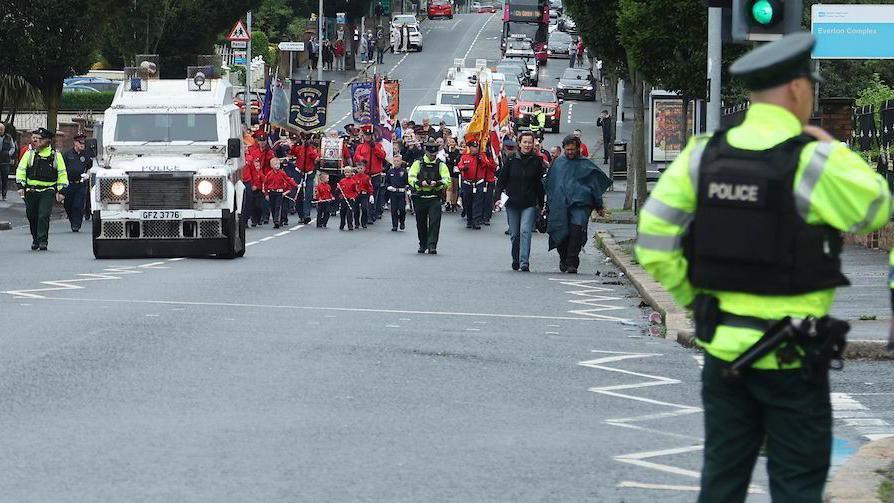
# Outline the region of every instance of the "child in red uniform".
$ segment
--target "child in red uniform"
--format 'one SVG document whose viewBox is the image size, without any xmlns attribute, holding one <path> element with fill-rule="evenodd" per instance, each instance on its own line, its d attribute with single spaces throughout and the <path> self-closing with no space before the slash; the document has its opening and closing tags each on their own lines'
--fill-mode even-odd
<svg viewBox="0 0 894 503">
<path fill-rule="evenodd" d="M 359 194 L 357 183 L 354 177 L 354 172 L 352 166 L 343 168 L 344 176 L 337 185 L 340 196 L 340 230 L 344 230 L 347 218 L 348 230 L 354 230 L 353 213 L 357 198 Z"/>
<path fill-rule="evenodd" d="M 354 177 L 358 187 L 359 195 L 354 210 L 354 221 L 355 227 L 359 226 L 363 228 L 367 228 L 367 223 L 371 224 L 369 217 L 369 198 L 375 192 L 370 177 L 367 173 L 367 169 L 365 161 L 359 161 L 357 168 L 357 173 Z"/>
<path fill-rule="evenodd" d="M 282 210 L 283 194 L 297 187 L 297 183 L 280 168 L 280 160 L 274 157 L 270 162 L 271 169 L 264 177 L 263 190 L 269 202 L 272 217 L 274 224 L 274 228 L 280 228 L 284 216 Z"/>
<path fill-rule="evenodd" d="M 326 228 L 330 214 L 330 205 L 335 199 L 332 193 L 331 187 L 329 184 L 329 176 L 325 173 L 320 173 L 314 191 L 314 197 L 317 207 L 317 219 L 316 226 L 319 228 Z"/>
</svg>

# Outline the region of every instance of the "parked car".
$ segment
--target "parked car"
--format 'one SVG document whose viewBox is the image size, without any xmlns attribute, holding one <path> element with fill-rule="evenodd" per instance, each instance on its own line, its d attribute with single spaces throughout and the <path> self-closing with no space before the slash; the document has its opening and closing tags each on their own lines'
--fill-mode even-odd
<svg viewBox="0 0 894 503">
<path fill-rule="evenodd" d="M 569 45 L 574 39 L 570 34 L 560 31 L 555 31 L 549 35 L 548 44 L 548 58 L 569 58 Z"/>
<path fill-rule="evenodd" d="M 250 108 L 253 121 L 258 116 L 263 105 L 265 92 L 258 90 L 251 90 Z M 234 96 L 234 103 L 243 114 L 245 110 L 245 92 L 244 89 L 236 92 Z"/>
<path fill-rule="evenodd" d="M 561 99 L 579 99 L 595 101 L 596 97 L 597 83 L 595 78 L 588 69 L 582 68 L 567 68 L 564 72 L 556 86 L 556 94 Z"/>
<path fill-rule="evenodd" d="M 423 38 L 418 26 L 419 25 L 408 25 L 409 35 L 409 49 L 412 51 L 416 51 L 421 52 L 423 48 Z M 396 36 L 399 36 L 396 31 L 391 31 L 391 45 L 395 45 L 397 43 Z"/>
<path fill-rule="evenodd" d="M 550 3 L 550 9 L 551 13 L 556 11 L 557 15 L 560 15 L 564 12 L 564 8 L 562 0 L 551 0 Z"/>
<path fill-rule="evenodd" d="M 431 124 L 437 126 L 442 120 L 445 124 L 445 126 L 449 128 L 455 137 L 459 138 L 463 138 L 465 134 L 466 126 L 460 115 L 460 111 L 457 107 L 450 105 L 421 105 L 415 107 L 410 116 L 410 120 L 417 124 L 422 124 L 424 119 L 429 119 Z"/>
<path fill-rule="evenodd" d="M 115 92 L 122 81 L 119 81 L 97 77 L 72 77 L 64 80 L 63 85 L 63 93 L 72 92 L 84 92 L 88 93 L 95 92 Z"/>
<path fill-rule="evenodd" d="M 419 22 L 415 15 L 409 14 L 397 14 L 392 17 L 391 23 L 391 27 L 399 27 L 405 24 L 412 26 L 418 26 Z"/>
<path fill-rule="evenodd" d="M 495 5 L 491 3 L 487 2 L 483 2 L 478 4 L 477 8 L 473 7 L 473 11 L 479 13 L 496 13 L 497 9 Z"/>
<path fill-rule="evenodd" d="M 518 95 L 512 114 L 513 119 L 518 126 L 525 126 L 530 124 L 530 118 L 533 113 L 535 104 L 539 104 L 545 114 L 547 119 L 545 127 L 550 129 L 552 133 L 559 133 L 561 121 L 561 101 L 557 96 L 554 90 L 550 88 L 530 87 L 522 87 Z"/>
<path fill-rule="evenodd" d="M 430 20 L 436 17 L 445 17 L 449 19 L 453 19 L 454 13 L 452 3 L 448 0 L 429 0 L 427 11 L 427 16 Z"/>
</svg>

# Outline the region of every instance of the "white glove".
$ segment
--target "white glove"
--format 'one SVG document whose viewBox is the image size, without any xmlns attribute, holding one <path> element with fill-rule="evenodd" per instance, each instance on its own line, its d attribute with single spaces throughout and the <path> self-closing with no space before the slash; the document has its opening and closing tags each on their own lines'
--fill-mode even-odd
<svg viewBox="0 0 894 503">
<path fill-rule="evenodd" d="M 393 192 L 396 190 L 395 187 L 391 186 L 388 186 L 387 189 L 388 191 Z"/>
<path fill-rule="evenodd" d="M 374 204 L 374 196 L 370 195 L 369 198 L 369 202 L 370 204 Z"/>
</svg>

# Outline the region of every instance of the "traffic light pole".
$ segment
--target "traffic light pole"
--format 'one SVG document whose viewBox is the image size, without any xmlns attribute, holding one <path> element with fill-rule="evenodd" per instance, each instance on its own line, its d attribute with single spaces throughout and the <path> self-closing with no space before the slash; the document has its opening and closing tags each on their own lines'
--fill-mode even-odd
<svg viewBox="0 0 894 503">
<path fill-rule="evenodd" d="M 245 82 L 244 107 L 246 128 L 247 126 L 250 130 L 252 125 L 251 118 L 251 71 L 252 47 L 250 37 L 252 25 L 252 11 L 247 11 L 247 30 L 249 35 L 249 39 L 247 43 L 245 67 Z"/>
<path fill-rule="evenodd" d="M 709 97 L 707 105 L 706 124 L 707 133 L 714 131 L 720 128 L 721 106 L 722 31 L 722 15 L 723 9 L 719 7 L 710 7 L 708 15 L 708 47 L 707 72 L 709 88 Z"/>
</svg>

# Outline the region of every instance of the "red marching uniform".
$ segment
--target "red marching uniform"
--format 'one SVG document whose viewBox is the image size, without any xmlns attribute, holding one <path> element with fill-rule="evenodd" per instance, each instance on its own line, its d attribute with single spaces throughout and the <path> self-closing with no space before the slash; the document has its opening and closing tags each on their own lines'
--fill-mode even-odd
<svg viewBox="0 0 894 503">
<path fill-rule="evenodd" d="M 365 160 L 370 177 L 381 174 L 383 170 L 383 164 L 386 158 L 386 154 L 381 144 L 375 141 L 372 146 L 368 143 L 362 143 L 356 147 L 354 157 L 354 162 L 358 163 Z"/>
<path fill-rule="evenodd" d="M 356 183 L 358 190 L 360 194 L 368 195 L 372 194 L 374 189 L 372 185 L 370 176 L 365 173 L 359 173 L 353 176 Z"/>
<path fill-rule="evenodd" d="M 332 193 L 331 186 L 327 183 L 321 183 L 316 185 L 314 191 L 314 200 L 317 202 L 327 202 L 332 201 L 335 199 Z"/>
<path fill-rule="evenodd" d="M 262 189 L 266 193 L 271 191 L 278 192 L 286 192 L 298 187 L 298 184 L 286 173 L 280 169 L 271 169 L 264 177 Z"/>
<path fill-rule="evenodd" d="M 295 144 L 290 149 L 290 153 L 295 159 L 295 165 L 297 170 L 303 173 L 309 173 L 315 171 L 317 162 L 320 157 L 319 153 L 315 147 Z"/>
<path fill-rule="evenodd" d="M 352 177 L 345 177 L 340 180 L 337 184 L 340 190 L 342 197 L 353 200 L 359 196 L 359 190 L 356 178 L 356 176 Z"/>
<path fill-rule="evenodd" d="M 581 142 L 581 156 L 586 157 L 584 158 L 589 157 L 589 150 L 587 146 L 584 142 Z"/>
<path fill-rule="evenodd" d="M 461 156 L 458 166 L 464 180 L 472 182 L 477 182 L 482 180 L 486 180 L 489 172 L 495 173 L 495 162 L 488 156 L 484 154 L 479 154 L 475 155 L 466 153 Z"/>
</svg>

